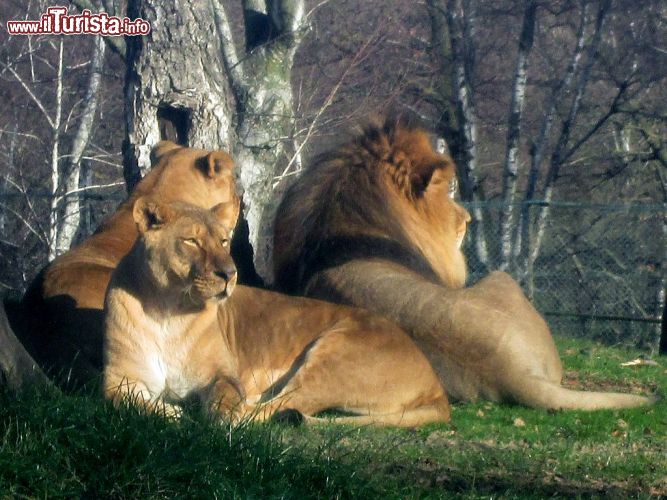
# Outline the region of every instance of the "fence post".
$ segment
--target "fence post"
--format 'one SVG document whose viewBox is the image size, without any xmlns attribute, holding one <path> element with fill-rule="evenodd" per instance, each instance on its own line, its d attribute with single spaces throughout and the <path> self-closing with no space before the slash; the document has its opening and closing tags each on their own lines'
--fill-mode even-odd
<svg viewBox="0 0 667 500">
<path fill-rule="evenodd" d="M 667 292 L 666 288 L 663 282 L 662 295 L 662 303 L 663 307 L 661 319 L 661 333 L 659 347 L 659 355 L 667 355 L 667 300 L 665 300 L 667 297 Z"/>
</svg>

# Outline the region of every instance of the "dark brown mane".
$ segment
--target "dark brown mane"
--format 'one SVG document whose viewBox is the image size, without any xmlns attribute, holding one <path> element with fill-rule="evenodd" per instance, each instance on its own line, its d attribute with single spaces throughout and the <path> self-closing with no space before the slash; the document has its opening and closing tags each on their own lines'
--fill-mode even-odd
<svg viewBox="0 0 667 500">
<path fill-rule="evenodd" d="M 279 288 L 290 293 L 300 293 L 313 273 L 347 260 L 372 256 L 400 262 L 432 280 L 437 280 L 435 273 L 397 221 L 388 195 L 387 178 L 407 200 L 419 198 L 428 184 L 434 171 L 453 165 L 444 157 L 433 152 L 428 133 L 396 119 L 389 119 L 382 123 L 370 123 L 361 128 L 360 132 L 340 147 L 317 156 L 299 178 L 288 190 L 279 208 L 275 227 L 274 256 L 275 281 Z"/>
</svg>

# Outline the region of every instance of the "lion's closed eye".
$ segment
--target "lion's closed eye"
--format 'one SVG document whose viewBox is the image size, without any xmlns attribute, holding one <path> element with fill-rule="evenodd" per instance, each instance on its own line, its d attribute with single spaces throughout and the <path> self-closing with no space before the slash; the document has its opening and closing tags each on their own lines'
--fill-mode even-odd
<svg viewBox="0 0 667 500">
<path fill-rule="evenodd" d="M 195 247 L 199 247 L 199 245 L 198 241 L 194 238 L 184 238 L 180 241 L 182 241 L 182 243 L 188 246 Z"/>
</svg>

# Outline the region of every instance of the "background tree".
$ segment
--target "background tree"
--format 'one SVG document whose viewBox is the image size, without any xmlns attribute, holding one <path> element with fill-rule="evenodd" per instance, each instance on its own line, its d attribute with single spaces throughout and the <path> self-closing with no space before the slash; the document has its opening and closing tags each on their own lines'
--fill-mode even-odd
<svg viewBox="0 0 667 500">
<path fill-rule="evenodd" d="M 4 288 L 10 289 L 34 275 L 33 257 L 39 262 L 51 259 L 68 249 L 71 244 L 84 235 L 80 226 L 81 200 L 99 190 L 95 183 L 113 186 L 116 182 L 108 182 L 108 164 L 114 165 L 113 156 L 107 151 L 114 140 L 100 138 L 102 129 L 111 130 L 98 121 L 98 105 L 101 99 L 106 104 L 114 98 L 100 96 L 105 76 L 105 46 L 99 37 L 9 36 L 3 28 L 0 38 L 0 89 L 6 105 L 0 115 L 4 124 L 0 132 L 0 154 L 4 161 L 0 206 L 0 222 L 3 229 L 3 255 L 14 264 L 3 268 L 2 281 Z M 25 6 L 4 2 L 3 18 L 37 18 L 46 6 L 35 3 L 26 11 Z M 96 164 L 96 175 L 89 178 L 91 186 L 84 185 L 80 172 L 84 164 Z"/>
</svg>

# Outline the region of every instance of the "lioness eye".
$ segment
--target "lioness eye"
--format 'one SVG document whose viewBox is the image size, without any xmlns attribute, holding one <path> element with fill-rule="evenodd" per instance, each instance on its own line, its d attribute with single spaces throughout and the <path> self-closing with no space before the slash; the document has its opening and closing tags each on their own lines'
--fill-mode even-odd
<svg viewBox="0 0 667 500">
<path fill-rule="evenodd" d="M 229 240 L 227 239 L 222 239 L 221 242 L 222 246 L 226 248 L 227 247 L 229 246 Z"/>
<path fill-rule="evenodd" d="M 182 240 L 184 244 L 195 247 L 199 246 L 198 245 L 198 243 L 196 239 L 192 238 L 186 238 Z"/>
</svg>

